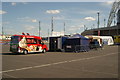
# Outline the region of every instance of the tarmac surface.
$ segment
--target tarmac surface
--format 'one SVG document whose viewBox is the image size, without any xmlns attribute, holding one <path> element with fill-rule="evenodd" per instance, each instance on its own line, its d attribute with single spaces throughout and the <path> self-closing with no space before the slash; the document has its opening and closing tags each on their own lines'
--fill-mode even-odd
<svg viewBox="0 0 120 80">
<path fill-rule="evenodd" d="M 9 46 L 7 45 L 3 45 L 2 52 L 0 55 L 2 58 L 2 71 L 0 71 L 0 74 L 2 74 L 2 78 L 118 78 L 118 46 L 104 46 L 104 49 L 92 50 L 88 52 L 73 53 L 63 52 L 55 52 L 39 53 L 23 55 L 24 54 L 17 54 L 9 52 Z"/>
</svg>

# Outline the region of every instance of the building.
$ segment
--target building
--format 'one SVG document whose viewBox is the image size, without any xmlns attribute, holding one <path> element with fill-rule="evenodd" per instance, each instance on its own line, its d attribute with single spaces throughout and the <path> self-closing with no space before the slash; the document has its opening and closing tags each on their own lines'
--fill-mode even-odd
<svg viewBox="0 0 120 80">
<path fill-rule="evenodd" d="M 11 35 L 0 35 L 0 39 L 3 40 L 11 40 Z"/>
<path fill-rule="evenodd" d="M 107 27 L 101 28 L 97 29 L 99 28 L 89 30 L 85 30 L 85 31 L 80 34 L 84 36 L 87 35 L 98 35 L 98 32 L 99 30 L 99 34 L 102 36 L 109 36 L 120 35 L 120 25 L 116 25 L 118 26 Z"/>
<path fill-rule="evenodd" d="M 96 35 L 100 34 L 102 36 L 111 36 L 120 35 L 120 8 L 117 13 L 117 25 L 116 26 L 108 27 L 101 28 L 97 29 L 99 28 L 88 30 L 86 30 L 80 34 L 84 36 L 87 35 Z"/>
</svg>

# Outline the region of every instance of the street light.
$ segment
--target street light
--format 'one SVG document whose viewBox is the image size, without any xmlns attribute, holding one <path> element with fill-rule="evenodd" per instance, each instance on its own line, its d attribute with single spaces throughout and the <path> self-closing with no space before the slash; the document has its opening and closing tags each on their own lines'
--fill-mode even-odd
<svg viewBox="0 0 120 80">
<path fill-rule="evenodd" d="M 53 22 L 53 18 L 52 16 L 51 23 L 51 37 L 53 34 L 53 32 L 54 28 L 53 30 L 54 25 Z"/>
<path fill-rule="evenodd" d="M 106 19 L 104 19 L 104 26 L 105 28 L 106 20 Z"/>
<path fill-rule="evenodd" d="M 64 36 L 65 34 L 65 27 L 66 25 L 64 21 Z"/>
<path fill-rule="evenodd" d="M 98 29 L 98 36 L 100 36 L 99 24 L 100 24 L 99 18 L 100 12 L 99 11 L 97 12 L 98 16 L 98 23 L 97 21 L 98 27 L 97 25 Z"/>
<path fill-rule="evenodd" d="M 86 25 L 84 25 L 84 32 L 86 29 Z"/>
<path fill-rule="evenodd" d="M 100 12 L 99 11 L 97 12 L 98 16 L 98 23 L 97 21 L 98 26 L 97 26 L 99 30 L 99 25 L 100 23 L 99 18 Z"/>
<path fill-rule="evenodd" d="M 40 31 L 41 29 L 40 24 L 40 20 L 39 23 L 39 37 L 40 35 Z"/>
</svg>

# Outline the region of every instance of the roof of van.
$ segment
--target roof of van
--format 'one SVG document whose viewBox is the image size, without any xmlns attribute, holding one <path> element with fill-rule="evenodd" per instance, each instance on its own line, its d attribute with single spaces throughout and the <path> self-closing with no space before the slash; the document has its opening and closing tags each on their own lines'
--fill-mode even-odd
<svg viewBox="0 0 120 80">
<path fill-rule="evenodd" d="M 38 36 L 28 35 L 12 35 L 15 36 L 19 36 L 27 38 L 31 38 L 42 39 L 42 38 Z"/>
</svg>

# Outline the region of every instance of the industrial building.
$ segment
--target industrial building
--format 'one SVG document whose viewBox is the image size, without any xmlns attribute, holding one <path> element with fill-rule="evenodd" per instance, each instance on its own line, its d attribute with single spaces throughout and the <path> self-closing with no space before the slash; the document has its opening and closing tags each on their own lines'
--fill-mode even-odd
<svg viewBox="0 0 120 80">
<path fill-rule="evenodd" d="M 87 35 L 94 35 L 107 36 L 111 36 L 120 35 L 120 9 L 117 10 L 119 11 L 115 10 L 117 11 L 114 11 L 114 9 L 112 10 L 111 11 L 108 21 L 107 27 L 99 28 L 94 29 L 86 30 L 80 34 L 84 36 Z M 113 14 L 113 12 L 117 12 L 117 20 L 117 25 L 113 26 L 109 26 L 112 24 L 113 18 L 115 14 Z M 119 4 L 120 2 L 118 3 Z M 113 7 L 114 7 L 114 6 L 113 5 Z M 117 6 L 117 8 L 118 8 L 118 7 Z M 118 6 L 119 6 L 119 5 L 118 5 Z"/>
<path fill-rule="evenodd" d="M 80 34 L 84 36 L 87 35 L 98 35 L 98 30 L 101 37 L 102 36 L 111 36 L 120 35 L 120 25 L 116 26 L 108 27 L 101 28 L 97 29 L 99 28 L 94 29 L 86 30 L 85 31 Z"/>
</svg>

